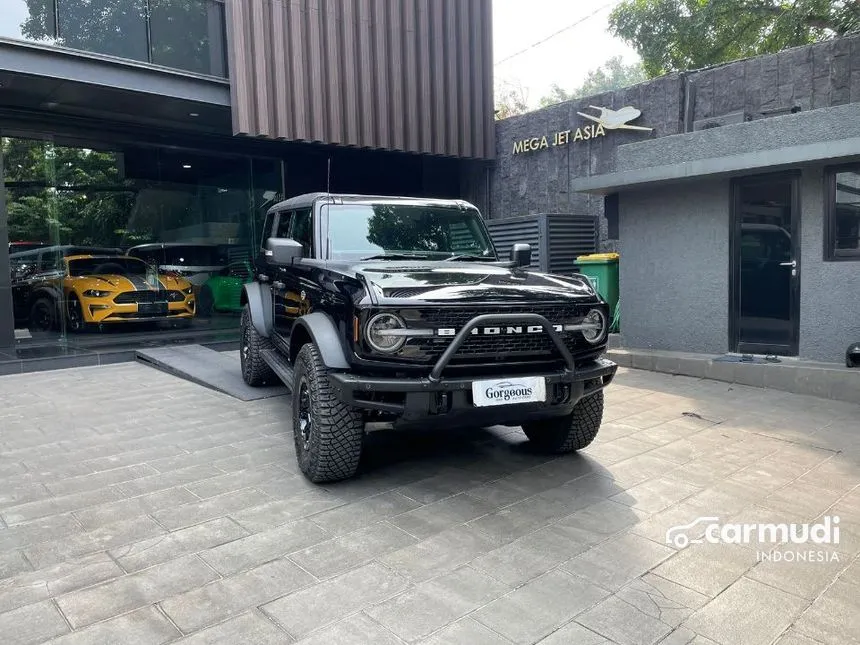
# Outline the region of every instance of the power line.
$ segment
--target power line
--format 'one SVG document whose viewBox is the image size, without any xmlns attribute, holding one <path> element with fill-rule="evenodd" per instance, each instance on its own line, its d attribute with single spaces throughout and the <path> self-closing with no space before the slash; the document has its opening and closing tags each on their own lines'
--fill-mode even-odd
<svg viewBox="0 0 860 645">
<path fill-rule="evenodd" d="M 495 63 L 494 66 L 497 66 L 533 49 L 541 45 L 551 39 L 575 27 L 596 15 L 610 6 L 618 4 L 621 0 L 613 0 L 600 7 L 584 17 L 569 25 L 559 30 L 523 49 Z"/>
</svg>

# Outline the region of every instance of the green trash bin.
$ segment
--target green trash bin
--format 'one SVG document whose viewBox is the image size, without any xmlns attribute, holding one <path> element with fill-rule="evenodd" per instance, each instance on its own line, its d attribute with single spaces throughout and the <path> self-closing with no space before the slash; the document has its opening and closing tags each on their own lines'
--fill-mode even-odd
<svg viewBox="0 0 860 645">
<path fill-rule="evenodd" d="M 618 306 L 619 296 L 619 253 L 604 253 L 585 255 L 577 257 L 575 264 L 579 271 L 589 279 L 595 289 L 608 304 L 610 308 L 610 316 L 614 317 Z"/>
</svg>

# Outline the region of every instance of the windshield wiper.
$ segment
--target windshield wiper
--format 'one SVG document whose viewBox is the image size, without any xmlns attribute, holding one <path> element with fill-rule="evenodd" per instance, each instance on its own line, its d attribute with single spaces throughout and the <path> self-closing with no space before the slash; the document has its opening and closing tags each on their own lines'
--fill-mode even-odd
<svg viewBox="0 0 860 645">
<path fill-rule="evenodd" d="M 458 255 L 454 255 L 444 259 L 443 261 L 458 261 L 462 260 L 467 261 L 494 261 L 493 258 L 486 256 L 482 256 L 471 254 L 462 254 Z"/>
<path fill-rule="evenodd" d="M 361 261 L 377 260 L 381 259 L 394 260 L 410 260 L 414 259 L 421 260 L 425 260 L 429 257 L 425 255 L 398 253 L 386 253 L 384 254 L 379 254 L 361 258 Z"/>
</svg>

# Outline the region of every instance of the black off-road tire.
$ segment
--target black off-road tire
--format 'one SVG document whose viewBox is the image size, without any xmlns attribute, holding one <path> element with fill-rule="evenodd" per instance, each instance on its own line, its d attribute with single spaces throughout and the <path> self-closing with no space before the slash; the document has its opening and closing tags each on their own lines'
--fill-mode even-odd
<svg viewBox="0 0 860 645">
<path fill-rule="evenodd" d="M 317 483 L 336 481 L 352 477 L 358 468 L 364 435 L 364 421 L 359 411 L 337 400 L 327 377 L 327 370 L 315 345 L 308 343 L 301 348 L 295 362 L 295 371 L 292 392 L 293 428 L 297 461 L 302 472 L 311 481 Z"/>
<path fill-rule="evenodd" d="M 271 341 L 258 333 L 252 322 L 249 308 L 247 304 L 242 311 L 240 327 L 241 332 L 240 343 L 240 360 L 243 379 L 247 385 L 254 387 L 276 382 L 277 378 L 275 374 L 262 357 L 261 352 L 272 348 Z"/>
<path fill-rule="evenodd" d="M 47 297 L 40 297 L 35 301 L 31 307 L 28 322 L 28 327 L 31 332 L 44 332 L 55 331 L 59 329 L 59 313 L 57 305 L 55 301 Z"/>
<path fill-rule="evenodd" d="M 569 453 L 587 447 L 595 438 L 601 425 L 604 405 L 604 395 L 602 390 L 579 401 L 575 407 L 571 415 L 543 420 L 529 423 L 523 425 L 523 431 L 532 443 L 541 451 L 557 454 Z"/>
</svg>

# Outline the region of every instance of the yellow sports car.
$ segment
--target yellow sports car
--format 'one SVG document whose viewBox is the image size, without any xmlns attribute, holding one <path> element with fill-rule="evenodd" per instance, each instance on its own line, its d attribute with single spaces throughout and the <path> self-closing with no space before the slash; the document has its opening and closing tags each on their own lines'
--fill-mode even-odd
<svg viewBox="0 0 860 645">
<path fill-rule="evenodd" d="M 65 268 L 63 279 L 63 290 L 68 326 L 72 331 L 83 330 L 87 325 L 99 324 L 164 320 L 189 321 L 195 315 L 196 305 L 191 283 L 182 277 L 159 274 L 157 269 L 136 258 L 124 256 L 97 256 L 79 255 L 64 258 Z"/>
</svg>

